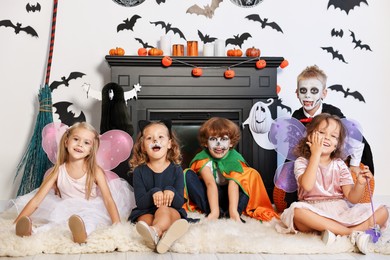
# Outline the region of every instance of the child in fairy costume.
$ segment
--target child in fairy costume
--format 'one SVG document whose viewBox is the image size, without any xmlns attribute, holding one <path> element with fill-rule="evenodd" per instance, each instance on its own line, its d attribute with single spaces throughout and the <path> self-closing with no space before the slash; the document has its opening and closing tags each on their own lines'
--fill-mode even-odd
<svg viewBox="0 0 390 260">
<path fill-rule="evenodd" d="M 196 155 L 190 164 L 190 169 L 187 169 L 185 176 L 187 201 L 186 206 L 187 210 L 199 210 L 207 215 L 207 220 L 213 220 L 224 217 L 228 217 L 236 221 L 242 221 L 241 216 L 242 213 L 256 219 L 268 221 L 277 216 L 273 208 L 260 175 L 258 171 L 248 166 L 244 158 L 234 148 L 240 139 L 240 129 L 233 121 L 224 118 L 214 117 L 206 121 L 201 127 L 199 131 L 199 139 L 201 146 L 206 148 Z"/>
</svg>

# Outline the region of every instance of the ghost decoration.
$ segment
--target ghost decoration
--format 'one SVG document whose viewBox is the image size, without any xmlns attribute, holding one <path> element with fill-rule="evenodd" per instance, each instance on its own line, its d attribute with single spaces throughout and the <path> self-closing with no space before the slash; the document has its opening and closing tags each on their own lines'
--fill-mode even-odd
<svg viewBox="0 0 390 260">
<path fill-rule="evenodd" d="M 266 104 L 260 101 L 256 103 L 252 106 L 251 110 L 247 119 L 243 124 L 243 126 L 248 125 L 254 139 L 257 144 L 264 149 L 271 150 L 275 147 L 269 142 L 268 135 L 271 125 L 273 121 L 269 107 L 274 101 L 271 97 Z"/>
</svg>

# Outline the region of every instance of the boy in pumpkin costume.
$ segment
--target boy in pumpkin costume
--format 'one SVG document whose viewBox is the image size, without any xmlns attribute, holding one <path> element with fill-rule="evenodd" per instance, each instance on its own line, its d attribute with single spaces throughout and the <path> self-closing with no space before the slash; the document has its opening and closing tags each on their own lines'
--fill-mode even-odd
<svg viewBox="0 0 390 260">
<path fill-rule="evenodd" d="M 233 122 L 224 118 L 213 117 L 206 121 L 201 127 L 199 131 L 199 141 L 204 150 L 198 153 L 190 163 L 190 169 L 185 170 L 185 194 L 187 201 L 185 208 L 190 211 L 198 210 L 206 214 L 209 220 L 225 217 L 229 217 L 236 221 L 242 221 L 241 216 L 242 213 L 253 218 L 260 220 L 268 221 L 275 217 L 279 217 L 273 208 L 260 175 L 256 170 L 248 166 L 243 156 L 233 148 L 239 142 L 240 136 L 240 128 Z"/>
</svg>

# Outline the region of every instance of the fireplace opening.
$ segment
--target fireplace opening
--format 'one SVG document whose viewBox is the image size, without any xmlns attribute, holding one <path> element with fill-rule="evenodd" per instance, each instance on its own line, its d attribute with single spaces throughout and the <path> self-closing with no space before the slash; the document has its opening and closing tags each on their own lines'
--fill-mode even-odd
<svg viewBox="0 0 390 260">
<path fill-rule="evenodd" d="M 198 137 L 198 133 L 201 125 L 207 120 L 213 117 L 223 117 L 235 122 L 239 127 L 242 121 L 241 110 L 160 110 L 150 109 L 147 113 L 147 120 L 157 121 L 164 119 L 168 119 L 172 120 L 172 128 L 175 132 L 179 140 L 183 159 L 182 164 L 183 169 L 188 168 L 191 161 L 197 153 L 201 151 L 202 149 L 199 144 Z M 242 145 L 242 136 L 239 144 L 235 147 L 238 152 L 240 152 Z"/>
</svg>

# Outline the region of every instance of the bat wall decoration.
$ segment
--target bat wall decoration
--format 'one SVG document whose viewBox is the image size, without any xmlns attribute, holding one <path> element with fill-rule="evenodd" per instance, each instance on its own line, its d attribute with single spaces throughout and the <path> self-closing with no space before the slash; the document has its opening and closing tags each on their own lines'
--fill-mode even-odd
<svg viewBox="0 0 390 260">
<path fill-rule="evenodd" d="M 219 6 L 219 4 L 224 0 L 211 0 L 211 5 L 207 5 L 203 7 L 203 8 L 196 4 L 193 5 L 187 9 L 186 13 L 201 15 L 202 15 L 210 19 L 214 16 L 215 9 L 216 10 Z"/>
<path fill-rule="evenodd" d="M 135 40 L 136 40 L 140 43 L 142 43 L 140 44 L 144 47 L 142 48 L 154 48 L 154 46 L 150 45 L 146 42 L 143 42 L 143 40 L 139 38 L 135 38 Z"/>
<path fill-rule="evenodd" d="M 26 10 L 29 14 L 29 12 L 37 12 L 35 11 L 40 12 L 41 10 L 41 6 L 37 1 L 36 5 L 33 5 L 29 3 L 28 2 L 26 6 Z"/>
<path fill-rule="evenodd" d="M 133 15 L 130 19 L 128 18 L 122 21 L 124 22 L 120 24 L 117 27 L 117 32 L 121 31 L 122 30 L 132 30 L 133 32 L 133 28 L 137 20 L 138 19 L 142 17 L 138 15 Z"/>
<path fill-rule="evenodd" d="M 333 90 L 337 92 L 340 92 L 344 94 L 344 98 L 348 98 L 346 97 L 351 96 L 358 100 L 363 102 L 365 103 L 364 97 L 363 96 L 360 92 L 356 91 L 350 92 L 350 90 L 348 87 L 345 91 L 342 85 L 340 85 L 336 84 L 336 85 L 329 86 L 328 89 Z"/>
<path fill-rule="evenodd" d="M 276 105 L 282 109 L 286 109 L 288 113 L 289 112 L 291 115 L 292 111 L 291 107 L 287 106 L 282 103 L 282 99 L 280 98 L 279 97 L 276 101 Z"/>
<path fill-rule="evenodd" d="M 348 62 L 346 62 L 342 54 L 339 53 L 338 50 L 334 50 L 333 47 L 321 47 L 322 49 L 327 51 L 327 52 L 332 54 L 332 59 L 335 59 L 336 58 L 345 63 L 348 64 Z"/>
<path fill-rule="evenodd" d="M 69 76 L 66 78 L 65 76 L 61 77 L 61 81 L 53 81 L 49 86 L 51 90 L 52 91 L 58 88 L 59 86 L 64 85 L 67 87 L 69 86 L 69 81 L 75 79 L 83 77 L 83 76 L 87 74 L 85 74 L 80 72 L 71 72 Z"/>
<path fill-rule="evenodd" d="M 356 44 L 355 45 L 354 49 L 358 47 L 361 49 L 363 49 L 367 50 L 372 51 L 369 45 L 365 44 L 364 43 L 363 45 L 361 40 L 356 40 L 356 38 L 354 32 L 350 30 L 350 35 L 352 38 L 352 43 Z"/>
<path fill-rule="evenodd" d="M 334 27 L 331 31 L 331 36 L 334 37 L 338 37 L 342 38 L 344 33 L 342 29 L 338 30 L 337 31 Z"/>
<path fill-rule="evenodd" d="M 273 22 L 268 22 L 268 18 L 266 18 L 262 19 L 258 14 L 252 14 L 245 17 L 246 18 L 253 21 L 260 22 L 261 24 L 261 28 L 263 28 L 263 29 L 267 26 L 268 26 L 277 31 L 283 33 L 282 29 L 280 27 L 277 23 Z"/>
<path fill-rule="evenodd" d="M 163 22 L 165 21 L 158 21 L 156 22 L 150 22 L 150 23 L 155 25 L 156 26 L 161 25 L 163 29 L 165 29 L 166 34 L 168 34 L 169 31 L 171 31 L 175 34 L 177 33 L 179 36 L 185 40 L 186 40 L 185 36 L 184 35 L 178 28 L 170 26 L 173 24 L 168 23 Z"/>
<path fill-rule="evenodd" d="M 76 118 L 75 115 L 76 113 L 68 109 L 74 104 L 69 102 L 64 101 L 62 102 L 58 102 L 53 104 L 53 105 L 56 109 L 55 113 L 59 115 L 59 119 L 62 123 L 67 125 L 70 126 L 77 122 L 82 122 L 86 121 L 86 119 L 85 114 L 81 111 L 79 115 Z"/>
<path fill-rule="evenodd" d="M 248 32 L 246 32 L 240 35 L 238 34 L 233 36 L 233 38 L 228 38 L 225 42 L 225 46 L 227 46 L 229 44 L 236 45 L 234 46 L 239 46 L 241 48 L 244 41 L 252 37 Z"/>
<path fill-rule="evenodd" d="M 198 35 L 201 40 L 204 44 L 213 42 L 218 38 L 212 37 L 211 37 L 207 34 L 203 35 L 203 34 L 199 29 L 198 31 Z"/>
<path fill-rule="evenodd" d="M 166 0 L 156 0 L 157 4 L 164 3 L 165 3 Z"/>
<path fill-rule="evenodd" d="M 335 9 L 339 8 L 341 11 L 345 11 L 348 16 L 349 12 L 349 11 L 353 10 L 357 5 L 359 7 L 361 3 L 365 3 L 368 7 L 368 4 L 366 0 L 329 0 L 327 8 L 328 10 L 330 6 L 334 6 Z"/>
<path fill-rule="evenodd" d="M 22 27 L 22 24 L 17 22 L 15 26 L 10 20 L 1 20 L 0 23 L 0 27 L 2 26 L 6 27 L 10 27 L 14 29 L 15 34 L 19 34 L 20 31 L 23 31 L 30 35 L 34 37 L 38 37 L 38 35 L 36 31 L 30 26 Z"/>
</svg>

